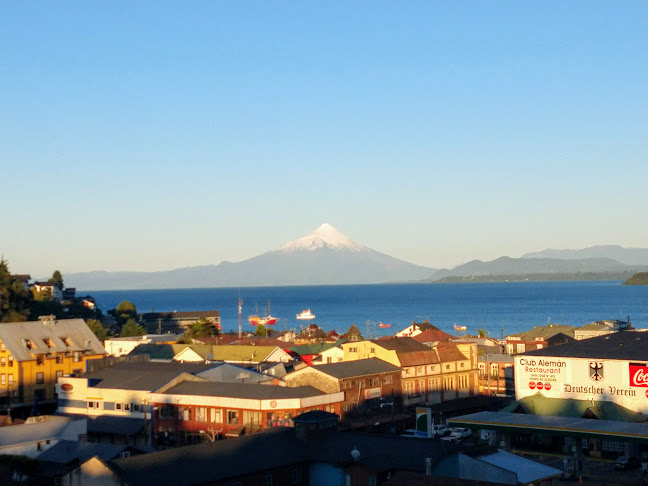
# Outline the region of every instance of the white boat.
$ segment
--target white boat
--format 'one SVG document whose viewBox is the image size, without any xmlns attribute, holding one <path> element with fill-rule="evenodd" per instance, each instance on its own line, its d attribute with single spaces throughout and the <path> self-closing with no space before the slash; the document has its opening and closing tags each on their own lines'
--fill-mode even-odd
<svg viewBox="0 0 648 486">
<path fill-rule="evenodd" d="M 307 309 L 296 315 L 297 320 L 310 320 L 315 319 L 316 316 L 312 313 L 310 309 Z"/>
</svg>

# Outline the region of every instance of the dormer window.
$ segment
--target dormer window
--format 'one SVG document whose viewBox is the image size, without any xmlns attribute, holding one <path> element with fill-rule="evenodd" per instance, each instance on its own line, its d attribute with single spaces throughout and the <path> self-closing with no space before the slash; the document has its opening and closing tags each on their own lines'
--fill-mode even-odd
<svg viewBox="0 0 648 486">
<path fill-rule="evenodd" d="M 72 343 L 70 339 L 66 337 L 62 337 L 60 338 L 66 346 L 71 347 L 72 345 Z"/>
<path fill-rule="evenodd" d="M 49 338 L 43 338 L 43 341 L 45 345 L 49 348 L 53 347 L 53 343 L 51 339 Z"/>
<path fill-rule="evenodd" d="M 31 350 L 33 346 L 31 340 L 29 339 L 24 339 L 24 343 L 25 347 L 29 350 Z"/>
</svg>

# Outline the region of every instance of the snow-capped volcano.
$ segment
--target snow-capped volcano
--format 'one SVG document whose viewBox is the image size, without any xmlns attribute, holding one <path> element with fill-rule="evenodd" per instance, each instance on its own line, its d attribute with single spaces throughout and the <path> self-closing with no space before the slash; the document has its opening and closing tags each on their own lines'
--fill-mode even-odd
<svg viewBox="0 0 648 486">
<path fill-rule="evenodd" d="M 299 239 L 285 243 L 276 251 L 280 252 L 309 251 L 327 247 L 331 249 L 340 250 L 362 251 L 368 248 L 355 242 L 328 223 L 324 223 L 313 232 Z"/>
<path fill-rule="evenodd" d="M 223 262 L 217 265 L 180 268 L 172 271 L 143 273 L 125 272 L 121 273 L 93 272 L 86 274 L 68 275 L 65 281 L 75 283 L 77 288 L 92 290 L 110 289 L 163 288 L 189 288 L 210 287 L 319 285 L 352 284 L 417 281 L 431 277 L 434 270 L 391 257 L 353 241 L 329 224 L 324 224 L 308 235 L 284 244 L 279 248 L 239 262 Z"/>
</svg>

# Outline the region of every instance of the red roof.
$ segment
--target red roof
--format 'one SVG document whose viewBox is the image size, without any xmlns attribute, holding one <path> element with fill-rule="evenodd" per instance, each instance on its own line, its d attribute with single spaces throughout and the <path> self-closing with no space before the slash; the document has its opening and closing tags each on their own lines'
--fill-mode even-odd
<svg viewBox="0 0 648 486">
<path fill-rule="evenodd" d="M 417 341 L 422 343 L 433 342 L 446 342 L 450 340 L 453 336 L 439 329 L 427 329 L 419 334 L 415 336 L 411 336 L 411 338 Z"/>
</svg>

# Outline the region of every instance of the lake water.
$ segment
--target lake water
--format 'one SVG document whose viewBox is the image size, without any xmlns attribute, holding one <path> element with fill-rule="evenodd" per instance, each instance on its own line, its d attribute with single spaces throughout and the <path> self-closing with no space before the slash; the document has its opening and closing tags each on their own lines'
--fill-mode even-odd
<svg viewBox="0 0 648 486">
<path fill-rule="evenodd" d="M 314 321 L 324 329 L 345 332 L 352 323 L 356 324 L 364 335 L 367 331 L 366 321 L 392 323 L 389 329 L 376 328 L 376 336 L 391 334 L 416 320 L 420 322 L 425 319 L 449 333 L 454 333 L 453 324 L 468 326 L 467 332 L 475 334 L 478 328 L 485 328 L 493 338 L 551 323 L 581 326 L 596 320 L 630 318 L 635 328 L 648 328 L 648 286 L 624 286 L 615 281 L 593 282 L 536 282 L 514 283 L 361 285 L 233 288 L 108 291 L 92 291 L 99 307 L 105 312 L 125 300 L 133 301 L 139 312 L 168 311 L 220 310 L 223 329 L 227 331 L 238 329 L 238 314 L 237 305 L 239 293 L 243 301 L 243 329 L 254 330 L 247 320 L 248 315 L 264 311 L 270 299 L 272 315 L 280 318 L 275 329 L 299 329 L 304 322 L 296 320 L 296 314 L 309 307 L 317 317 Z M 375 332 L 371 323 L 370 336 Z"/>
</svg>

